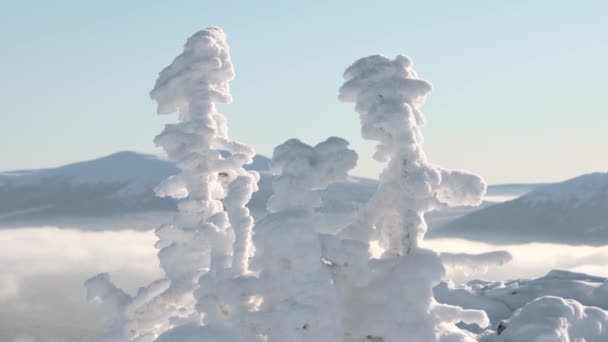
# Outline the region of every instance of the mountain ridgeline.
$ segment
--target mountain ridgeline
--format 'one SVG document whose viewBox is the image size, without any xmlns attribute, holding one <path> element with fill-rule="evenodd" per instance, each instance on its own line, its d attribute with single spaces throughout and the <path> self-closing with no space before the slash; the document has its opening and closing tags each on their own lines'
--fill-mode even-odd
<svg viewBox="0 0 608 342">
<path fill-rule="evenodd" d="M 87 230 L 153 229 L 176 212 L 175 200 L 156 197 L 153 188 L 163 180 L 179 171 L 173 163 L 156 156 L 126 151 L 92 160 L 46 169 L 0 172 L 0 228 L 51 226 L 70 227 Z M 554 184 L 505 184 L 489 186 L 485 202 L 479 207 L 463 207 L 449 208 L 427 213 L 428 238 L 455 237 L 497 243 L 552 242 L 599 245 L 608 243 L 608 173 L 592 173 Z M 319 213 L 326 229 L 337 229 L 353 218 L 358 208 L 370 198 L 377 186 L 377 180 L 349 176 L 347 180 L 335 183 L 322 192 L 323 206 Z M 266 215 L 266 203 L 272 192 L 273 176 L 269 173 L 270 159 L 258 154 L 247 168 L 261 172 L 259 188 L 248 205 L 256 219 Z"/>
<path fill-rule="evenodd" d="M 0 227 L 49 226 L 53 225 L 74 227 L 81 229 L 116 229 L 111 225 L 120 220 L 118 226 L 139 229 L 150 229 L 158 225 L 159 216 L 172 215 L 176 210 L 175 200 L 168 198 L 158 198 L 153 190 L 161 181 L 179 172 L 177 167 L 171 162 L 152 155 L 126 151 L 117 153 L 97 159 L 70 164 L 56 168 L 0 172 Z M 366 201 L 376 188 L 376 181 L 359 178 L 352 178 L 344 183 L 337 183 L 327 190 L 326 202 L 334 206 L 336 210 L 354 212 L 357 203 Z M 257 154 L 252 163 L 245 168 L 260 172 L 261 176 L 259 188 L 248 205 L 257 217 L 265 214 L 266 203 L 272 192 L 272 176 L 269 172 L 270 159 Z"/>
<path fill-rule="evenodd" d="M 542 186 L 519 198 L 487 207 L 455 219 L 432 232 L 433 237 L 456 237 L 498 243 L 517 243 L 533 241 L 580 244 L 602 245 L 608 243 L 608 173 L 591 173 L 558 183 Z"/>
</svg>

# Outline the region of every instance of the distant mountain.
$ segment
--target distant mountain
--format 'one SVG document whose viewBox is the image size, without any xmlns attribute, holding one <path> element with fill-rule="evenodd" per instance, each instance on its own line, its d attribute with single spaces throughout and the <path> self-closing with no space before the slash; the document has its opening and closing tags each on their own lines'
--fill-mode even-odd
<svg viewBox="0 0 608 342">
<path fill-rule="evenodd" d="M 474 207 L 469 206 L 459 207 L 449 207 L 427 213 L 425 216 L 427 223 L 429 232 L 441 227 L 448 223 L 469 213 L 480 210 L 489 206 L 511 200 L 519 197 L 545 184 L 535 183 L 531 183 L 527 184 L 507 184 L 489 185 L 483 202 L 480 206 Z M 431 234 L 427 236 L 433 236 Z"/>
<path fill-rule="evenodd" d="M 146 229 L 154 228 L 161 222 L 167 221 L 163 217 L 170 215 L 176 210 L 175 201 L 169 198 L 158 198 L 154 193 L 153 188 L 163 180 L 179 171 L 173 163 L 155 156 L 132 152 L 120 152 L 105 157 L 47 169 L 0 172 L 0 227 L 35 226 L 48 226 L 52 225 L 73 227 L 83 229 L 119 229 L 123 228 Z M 328 213 L 328 220 L 336 219 L 335 225 L 341 225 L 340 220 L 356 211 L 359 205 L 367 200 L 375 190 L 377 181 L 353 177 L 345 181 L 334 184 L 324 193 L 325 200 L 333 213 Z M 259 191 L 254 194 L 249 206 L 256 216 L 264 215 L 266 203 L 272 192 L 272 175 L 268 173 L 270 160 L 258 154 L 247 168 L 260 172 L 261 176 Z"/>
<path fill-rule="evenodd" d="M 0 226 L 53 224 L 65 217 L 88 218 L 108 217 L 149 212 L 173 212 L 176 208 L 175 203 L 171 198 L 157 198 L 153 191 L 154 187 L 164 179 L 179 172 L 172 162 L 150 155 L 127 151 L 117 153 L 93 160 L 79 162 L 55 168 L 4 172 L 0 172 Z M 250 166 L 262 172 L 268 169 L 269 159 L 262 156 L 256 156 Z"/>
<path fill-rule="evenodd" d="M 74 163 L 55 168 L 32 170 L 11 171 L 0 173 L 0 187 L 4 188 L 11 187 L 39 186 L 51 183 L 58 184 L 69 184 L 73 186 L 86 185 L 104 185 L 113 184 L 120 185 L 119 191 L 113 195 L 120 197 L 126 197 L 147 192 L 152 187 L 160 180 L 178 172 L 177 168 L 170 162 L 155 156 L 128 151 L 123 151 L 93 160 Z"/>
<path fill-rule="evenodd" d="M 126 151 L 100 158 L 47 169 L 0 172 L 0 227 L 37 226 L 56 226 L 98 230 L 107 229 L 151 229 L 167 221 L 166 215 L 171 215 L 177 210 L 173 199 L 155 197 L 153 190 L 161 181 L 179 171 L 173 163 L 156 156 Z M 322 194 L 324 206 L 319 219 L 327 229 L 337 229 L 354 217 L 358 208 L 370 198 L 377 186 L 377 180 L 349 176 L 347 180 L 330 185 Z M 248 169 L 259 171 L 261 175 L 259 188 L 248 205 L 256 217 L 264 216 L 266 203 L 272 192 L 272 176 L 269 172 L 270 159 L 257 154 Z M 535 184 L 507 184 L 488 187 L 487 201 L 482 207 L 517 197 L 539 186 Z M 427 213 L 427 219 L 430 230 L 480 208 L 476 207 L 458 207 Z"/>
<path fill-rule="evenodd" d="M 559 183 L 542 186 L 519 198 L 487 207 L 451 221 L 433 232 L 432 237 L 446 236 L 493 242 L 512 243 L 534 241 L 600 245 L 608 244 L 608 173 L 593 173 L 584 175 Z"/>
</svg>

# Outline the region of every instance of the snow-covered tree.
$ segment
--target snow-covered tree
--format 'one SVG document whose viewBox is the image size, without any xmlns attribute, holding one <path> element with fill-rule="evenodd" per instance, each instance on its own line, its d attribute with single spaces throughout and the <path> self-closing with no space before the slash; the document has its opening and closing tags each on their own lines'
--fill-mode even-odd
<svg viewBox="0 0 608 342">
<path fill-rule="evenodd" d="M 221 29 L 209 28 L 196 33 L 186 41 L 183 53 L 161 72 L 155 86 L 150 95 L 158 104 L 158 114 L 179 113 L 179 122 L 167 125 L 155 141 L 180 168 L 181 173 L 171 177 L 157 187 L 156 191 L 159 196 L 169 196 L 177 199 L 179 211 L 171 223 L 164 224 L 155 231 L 158 237 L 159 260 L 166 277 L 141 290 L 136 296 L 130 297 L 115 287 L 104 274 L 87 281 L 89 299 L 101 301 L 115 311 L 115 318 L 100 341 L 151 341 L 170 328 L 191 322 L 199 324 L 202 320 L 210 324 L 214 322 L 215 305 L 201 299 L 215 297 L 214 286 L 205 286 L 195 298 L 194 292 L 199 286 L 199 278 L 205 284 L 234 276 L 247 272 L 249 258 L 252 252 L 251 235 L 253 220 L 245 206 L 257 186 L 259 175 L 255 172 L 243 170 L 243 165 L 251 163 L 255 152 L 251 147 L 228 139 L 226 118 L 217 111 L 216 103 L 230 103 L 229 83 L 235 76 L 225 35 Z"/>
<path fill-rule="evenodd" d="M 256 251 L 252 266 L 259 273 L 258 292 L 256 296 L 262 300 L 254 315 L 256 325 L 269 342 L 302 341 L 334 342 L 342 340 L 344 333 L 342 326 L 342 307 L 329 270 L 322 260 L 320 235 L 315 231 L 313 210 L 321 205 L 319 192 L 334 181 L 346 178 L 347 172 L 356 165 L 357 154 L 348 148 L 348 141 L 333 137 L 312 147 L 293 138 L 275 148 L 271 165 L 272 169 L 277 175 L 273 183 L 273 194 L 268 203 L 269 214 L 256 224 L 254 239 Z"/>
<path fill-rule="evenodd" d="M 275 177 L 267 215 L 255 223 L 246 206 L 257 186 L 259 175 L 242 167 L 253 159 L 254 149 L 228 138 L 226 118 L 217 111 L 216 103 L 230 103 L 229 82 L 235 77 L 223 31 L 212 27 L 189 37 L 182 53 L 162 71 L 151 94 L 161 114 L 179 113 L 179 123 L 169 124 L 155 140 L 182 171 L 156 187 L 158 195 L 176 198 L 179 210 L 173 220 L 157 229 L 160 264 L 166 276 L 130 295 L 113 284 L 108 274 L 102 273 L 86 281 L 88 299 L 102 303 L 108 326 L 98 341 L 179 342 L 219 341 L 226 342 L 342 341 L 351 342 L 407 342 L 532 341 L 605 341 L 608 324 L 608 280 L 558 272 L 533 281 L 491 284 L 478 282 L 459 288 L 440 282 L 445 276 L 444 264 L 473 267 L 501 264 L 511 259 L 507 252 L 492 252 L 479 255 L 436 253 L 421 245 L 426 231 L 424 213 L 444 206 L 478 205 L 486 188 L 481 178 L 468 172 L 444 169 L 429 163 L 424 155 L 422 129 L 425 119 L 420 109 L 432 87 L 417 76 L 408 57 L 400 55 L 393 59 L 378 55 L 361 58 L 346 70 L 339 97 L 344 102 L 353 102 L 361 120 L 363 137 L 378 143 L 374 158 L 385 163 L 376 193 L 360 210 L 356 218 L 335 235 L 320 229 L 314 215 L 322 205 L 320 192 L 333 181 L 345 179 L 358 158 L 345 140 L 333 137 L 312 147 L 294 138 L 276 147 L 270 164 Z M 484 328 L 491 322 L 497 329 Z"/>
<path fill-rule="evenodd" d="M 356 221 L 344 228 L 339 235 L 344 240 L 359 240 L 367 245 L 376 240 L 384 251 L 382 258 L 369 260 L 369 281 L 365 286 L 347 285 L 348 293 L 346 305 L 345 327 L 350 341 L 363 341 L 373 339 L 380 341 L 432 341 L 459 336 L 460 340 L 471 340 L 450 323 L 462 319 L 484 324 L 488 321 L 482 312 L 463 312 L 437 304 L 433 298 L 432 288 L 441 280 L 445 272 L 438 254 L 418 247 L 426 230 L 424 213 L 443 205 L 475 205 L 480 203 L 486 187 L 484 182 L 476 175 L 462 171 L 444 170 L 427 162 L 422 145 L 423 139 L 421 129 L 426 120 L 419 108 L 432 88 L 430 83 L 418 78 L 408 57 L 401 55 L 392 60 L 380 54 L 359 59 L 344 72 L 345 83 L 340 89 L 339 99 L 346 102 L 354 102 L 356 111 L 360 114 L 363 138 L 378 141 L 375 159 L 388 164 L 379 177 L 380 183 L 376 192 L 367 204 L 362 208 Z M 446 331 L 448 325 L 454 332 Z M 455 311 L 464 315 L 454 315 Z"/>
</svg>

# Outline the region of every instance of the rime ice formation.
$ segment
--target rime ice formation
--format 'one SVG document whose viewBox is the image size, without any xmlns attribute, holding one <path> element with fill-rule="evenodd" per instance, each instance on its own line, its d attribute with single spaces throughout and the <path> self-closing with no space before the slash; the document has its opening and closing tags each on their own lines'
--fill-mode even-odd
<svg viewBox="0 0 608 342">
<path fill-rule="evenodd" d="M 345 303 L 345 326 L 349 340 L 358 342 L 373 339 L 380 341 L 431 341 L 442 340 L 472 341 L 473 337 L 452 324 L 461 320 L 472 320 L 481 325 L 488 323 L 484 312 L 472 311 L 460 311 L 435 303 L 431 288 L 441 280 L 445 272 L 440 259 L 435 252 L 417 248 L 426 230 L 424 213 L 442 205 L 479 205 L 486 188 L 485 183 L 476 175 L 462 171 L 445 170 L 428 163 L 422 148 L 421 128 L 426 120 L 419 108 L 432 88 L 430 83 L 418 78 L 408 57 L 401 55 L 392 60 L 379 54 L 359 59 L 344 72 L 345 84 L 340 88 L 339 99 L 345 102 L 354 102 L 356 111 L 360 114 L 363 138 L 378 142 L 374 159 L 388 164 L 379 177 L 380 183 L 376 193 L 361 210 L 357 220 L 343 229 L 339 235 L 344 240 L 356 240 L 368 244 L 375 239 L 384 250 L 382 258 L 369 261 L 369 283 L 363 286 L 347 284 L 341 287 L 342 297 L 347 299 Z M 366 320 L 361 317 L 361 312 L 366 312 Z"/>
<path fill-rule="evenodd" d="M 315 230 L 313 209 L 321 205 L 319 191 L 333 181 L 346 178 L 347 172 L 355 166 L 358 155 L 347 147 L 349 142 L 333 137 L 312 147 L 292 138 L 275 148 L 271 165 L 273 171 L 278 175 L 273 184 L 273 194 L 267 203 L 270 214 L 256 224 L 254 238 L 256 252 L 252 265 L 259 274 L 258 291 L 255 295 L 263 299 L 253 316 L 259 331 L 269 342 L 300 341 L 334 342 L 342 340 L 344 335 L 341 322 L 342 308 L 329 270 L 321 261 L 321 245 L 320 236 Z"/>
<path fill-rule="evenodd" d="M 250 163 L 255 152 L 252 148 L 229 139 L 225 117 L 216 110 L 216 103 L 230 103 L 229 83 L 235 76 L 224 34 L 220 29 L 210 28 L 198 32 L 188 39 L 181 54 L 161 72 L 150 95 L 158 104 L 158 114 L 179 113 L 179 122 L 167 125 L 162 133 L 155 138 L 155 143 L 163 148 L 171 160 L 175 161 L 181 172 L 160 184 L 156 189 L 158 196 L 169 196 L 177 199 L 179 211 L 172 223 L 161 226 L 157 231 L 160 264 L 167 278 L 154 283 L 131 298 L 115 287 L 106 275 L 97 276 L 87 282 L 88 295 L 91 299 L 103 301 L 104 306 L 114 310 L 116 319 L 110 323 L 108 331 L 100 340 L 117 341 L 151 341 L 170 328 L 191 322 L 210 321 L 217 308 L 202 299 L 217 296 L 212 286 L 200 289 L 195 297 L 194 292 L 199 286 L 199 277 L 203 283 L 210 273 L 217 281 L 247 273 L 249 257 L 252 253 L 251 236 L 253 221 L 245 205 L 257 189 L 258 173 L 243 170 L 243 165 Z M 222 158 L 221 150 L 228 152 L 228 156 Z"/>
<path fill-rule="evenodd" d="M 250 235 L 253 221 L 245 207 L 259 178 L 255 172 L 246 172 L 242 165 L 250 163 L 255 152 L 251 147 L 229 140 L 225 117 L 216 110 L 215 103 L 231 103 L 228 82 L 234 78 L 234 72 L 224 34 L 220 29 L 212 28 L 198 32 L 187 40 L 183 53 L 161 72 L 150 97 L 157 101 L 159 114 L 179 113 L 180 123 L 167 125 L 165 129 L 154 141 L 164 148 L 170 159 L 175 160 L 182 173 L 170 178 L 158 187 L 158 194 L 178 198 L 180 211 L 173 225 L 166 228 L 170 231 L 176 229 L 189 234 L 187 241 L 177 236 L 166 236 L 160 232 L 161 244 L 169 244 L 165 250 L 182 243 L 188 250 L 192 244 L 196 252 L 182 255 L 170 261 L 179 264 L 182 271 L 175 277 L 168 276 L 175 281 L 192 282 L 192 276 L 198 274 L 203 266 L 218 270 L 231 267 L 232 242 L 236 241 L 238 260 L 233 261 L 241 273 L 246 269 L 243 259 L 248 257 Z M 230 153 L 225 159 L 220 153 L 222 149 Z M 198 237 L 203 238 L 202 243 L 194 243 Z M 199 263 L 192 263 L 193 258 Z"/>
<path fill-rule="evenodd" d="M 393 60 L 377 55 L 360 59 L 347 69 L 339 99 L 355 103 L 361 118 L 363 137 L 378 142 L 375 159 L 387 163 L 374 196 L 361 209 L 356 219 L 337 234 L 322 234 L 316 213 L 323 206 L 319 192 L 336 180 L 344 180 L 358 158 L 345 139 L 331 137 L 313 147 L 293 138 L 275 148 L 270 168 L 275 175 L 272 194 L 267 204 L 268 214 L 255 224 L 246 206 L 257 187 L 260 175 L 242 168 L 255 156 L 253 148 L 229 139 L 226 118 L 217 111 L 216 103 L 230 103 L 229 82 L 235 77 L 223 31 L 212 27 L 190 36 L 181 54 L 161 72 L 150 97 L 157 101 L 159 114 L 179 113 L 179 123 L 169 124 L 155 140 L 182 171 L 156 187 L 157 195 L 176 198 L 179 210 L 173 221 L 156 229 L 158 257 L 166 276 L 130 295 L 115 286 L 105 272 L 86 281 L 88 300 L 102 304 L 106 317 L 106 330 L 97 341 L 178 342 L 210 341 L 215 342 L 378 342 L 569 341 L 605 341 L 608 328 L 608 280 L 557 271 L 534 281 L 491 284 L 476 281 L 461 289 L 440 281 L 445 277 L 444 265 L 473 268 L 509 262 L 510 255 L 503 251 L 480 254 L 441 254 L 419 247 L 426 230 L 424 213 L 441 206 L 479 205 L 486 186 L 478 176 L 464 171 L 447 170 L 428 163 L 422 148 L 423 113 L 419 110 L 432 86 L 417 76 L 408 57 L 398 56 Z M 370 249 L 377 247 L 382 250 L 378 258 L 371 257 Z"/>
<path fill-rule="evenodd" d="M 396 341 L 405 338 L 410 341 L 470 341 L 472 334 L 458 329 L 454 323 L 462 321 L 484 325 L 488 319 L 484 313 L 436 303 L 432 295 L 432 286 L 439 282 L 445 271 L 438 256 L 433 252 L 415 248 L 424 234 L 424 212 L 438 205 L 475 204 L 486 187 L 478 177 L 468 173 L 442 170 L 428 164 L 420 147 L 422 115 L 416 106 L 430 89 L 430 84 L 416 79 L 407 58 L 399 57 L 393 62 L 378 56 L 363 59 L 347 70 L 347 82 L 341 91 L 341 99 L 355 101 L 362 116 L 364 136 L 380 141 L 376 157 L 390 163 L 382 176 L 378 192 L 361 212 L 359 219 L 339 236 L 319 234 L 315 227 L 314 210 L 321 205 L 319 191 L 335 180 L 344 179 L 356 163 L 357 155 L 342 138 L 331 138 L 312 147 L 292 138 L 275 149 L 271 166 L 277 175 L 267 207 L 270 214 L 257 224 L 252 245 L 253 220 L 245 206 L 257 188 L 258 174 L 244 170 L 243 165 L 252 161 L 253 148 L 229 140 L 225 118 L 216 109 L 215 104 L 231 102 L 228 84 L 234 74 L 223 32 L 218 29 L 206 29 L 187 40 L 183 53 L 161 72 L 151 96 L 157 101 L 159 114 L 179 113 L 180 123 L 168 125 L 155 141 L 180 168 L 181 173 L 166 180 L 156 188 L 158 196 L 170 196 L 178 200 L 179 213 L 172 222 L 157 229 L 160 264 L 167 276 L 131 297 L 113 285 L 107 275 L 100 275 L 87 282 L 89 299 L 101 302 L 113 317 L 101 341 L 193 341 L 203 338 L 214 341 L 368 341 Z M 376 238 L 386 251 L 382 259 L 369 259 L 369 241 Z M 229 152 L 225 158 L 220 153 L 220 149 Z"/>
<path fill-rule="evenodd" d="M 157 341 L 198 341 L 202 339 L 214 341 L 266 341 L 270 342 L 293 341 L 308 341 L 331 342 L 343 340 L 344 332 L 341 326 L 342 308 L 329 271 L 321 259 L 321 243 L 319 234 L 315 230 L 313 211 L 322 204 L 318 193 L 333 181 L 346 178 L 347 172 L 355 166 L 357 157 L 355 152 L 347 148 L 349 142 L 333 137 L 312 147 L 293 138 L 275 148 L 270 168 L 277 176 L 273 183 L 273 194 L 268 202 L 269 214 L 256 224 L 254 238 L 255 252 L 251 266 L 252 274 L 244 274 L 233 277 L 223 277 L 211 270 L 201 277 L 195 295 L 198 299 L 197 309 L 205 312 L 204 325 L 187 324 L 172 330 L 161 336 Z"/>
<path fill-rule="evenodd" d="M 380 176 L 380 184 L 376 193 L 361 212 L 358 221 L 344 230 L 343 237 L 365 240 L 377 237 L 389 255 L 405 255 L 416 249 L 425 232 L 424 213 L 441 205 L 478 205 L 486 189 L 485 183 L 476 175 L 463 171 L 445 170 L 428 163 L 422 147 L 423 139 L 421 129 L 426 120 L 419 108 L 432 88 L 431 84 L 419 78 L 412 68 L 412 62 L 408 57 L 401 55 L 392 60 L 380 54 L 359 59 L 344 72 L 345 83 L 340 89 L 339 100 L 346 102 L 354 102 L 356 111 L 360 114 L 363 138 L 379 142 L 374 159 L 389 163 Z"/>
</svg>

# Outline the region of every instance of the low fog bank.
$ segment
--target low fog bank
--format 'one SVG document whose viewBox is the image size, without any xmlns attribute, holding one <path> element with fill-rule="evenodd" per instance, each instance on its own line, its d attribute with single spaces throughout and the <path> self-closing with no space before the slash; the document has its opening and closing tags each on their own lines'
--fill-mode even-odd
<svg viewBox="0 0 608 342">
<path fill-rule="evenodd" d="M 130 291 L 135 291 L 138 287 L 159 276 L 160 270 L 157 264 L 156 251 L 153 246 L 157 238 L 150 232 L 123 231 L 119 232 L 86 232 L 48 227 L 46 228 L 29 228 L 0 231 L 0 298 L 0 341 L 30 342 L 35 341 L 89 341 L 101 331 L 100 313 L 97 307 L 86 303 L 83 282 L 93 275 L 103 271 L 111 272 L 115 280 Z"/>
<path fill-rule="evenodd" d="M 82 284 L 88 277 L 107 270 L 118 284 L 132 293 L 139 287 L 161 276 L 154 246 L 156 239 L 152 231 L 88 232 L 62 228 L 48 227 L 43 228 L 25 228 L 0 231 L 0 334 L 0 341 L 20 342 L 41 341 L 88 341 L 100 331 L 99 313 L 96 307 L 85 303 L 85 292 Z M 479 253 L 505 249 L 513 254 L 513 260 L 506 265 L 474 269 L 448 269 L 448 277 L 457 284 L 472 279 L 501 280 L 539 277 L 554 269 L 562 269 L 608 277 L 608 270 L 605 266 L 608 259 L 608 247 L 573 246 L 554 244 L 493 245 L 458 239 L 427 240 L 424 245 L 439 252 L 460 253 Z"/>
<path fill-rule="evenodd" d="M 423 245 L 438 252 L 459 253 L 484 253 L 499 250 L 505 250 L 512 254 L 512 260 L 502 266 L 477 269 L 448 269 L 447 277 L 457 283 L 463 283 L 469 280 L 478 278 L 490 281 L 509 280 L 523 278 L 535 278 L 547 274 L 550 270 L 558 269 L 584 273 L 608 278 L 608 269 L 606 265 L 608 261 L 608 246 L 568 245 L 564 244 L 542 243 L 511 244 L 497 245 L 460 239 L 447 239 L 437 239 L 425 240 Z"/>
</svg>

